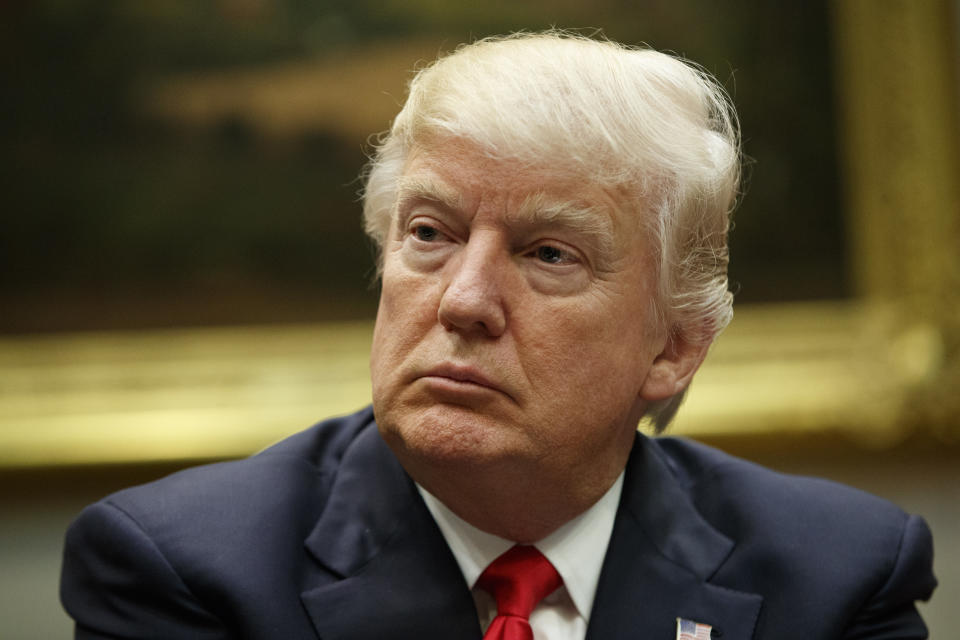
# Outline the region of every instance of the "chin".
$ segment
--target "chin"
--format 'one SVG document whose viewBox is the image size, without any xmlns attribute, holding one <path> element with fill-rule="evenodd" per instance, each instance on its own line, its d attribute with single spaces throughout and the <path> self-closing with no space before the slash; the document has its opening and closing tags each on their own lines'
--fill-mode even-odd
<svg viewBox="0 0 960 640">
<path fill-rule="evenodd" d="M 520 451 L 523 439 L 518 431 L 507 423 L 469 408 L 456 405 L 434 405 L 395 416 L 386 415 L 383 423 L 377 422 L 384 439 L 405 466 L 410 462 L 418 465 L 475 465 L 501 461 L 511 456 L 510 451 Z"/>
</svg>

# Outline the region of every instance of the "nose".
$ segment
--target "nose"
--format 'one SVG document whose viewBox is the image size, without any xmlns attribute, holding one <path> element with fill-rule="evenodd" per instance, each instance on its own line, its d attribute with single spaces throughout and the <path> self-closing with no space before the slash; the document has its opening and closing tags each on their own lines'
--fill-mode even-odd
<svg viewBox="0 0 960 640">
<path fill-rule="evenodd" d="M 506 327 L 507 316 L 504 301 L 506 270 L 509 259 L 500 249 L 496 240 L 476 233 L 460 250 L 457 255 L 447 266 L 448 271 L 445 288 L 438 309 L 438 320 L 446 330 L 495 337 L 502 335 Z"/>
</svg>

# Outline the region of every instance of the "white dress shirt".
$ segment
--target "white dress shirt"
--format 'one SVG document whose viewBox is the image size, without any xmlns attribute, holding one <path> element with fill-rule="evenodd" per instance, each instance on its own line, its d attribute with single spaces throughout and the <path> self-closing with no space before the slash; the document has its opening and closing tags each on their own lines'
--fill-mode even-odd
<svg viewBox="0 0 960 640">
<path fill-rule="evenodd" d="M 591 508 L 533 545 L 554 565 L 563 580 L 563 585 L 543 600 L 530 615 L 530 622 L 536 640 L 584 640 L 603 562 L 612 531 L 623 483 L 623 472 L 609 489 Z M 416 486 L 445 538 L 473 594 L 481 626 L 484 632 L 496 615 L 496 603 L 490 595 L 474 586 L 481 573 L 496 558 L 516 543 L 482 531 L 463 520 L 422 487 Z"/>
</svg>

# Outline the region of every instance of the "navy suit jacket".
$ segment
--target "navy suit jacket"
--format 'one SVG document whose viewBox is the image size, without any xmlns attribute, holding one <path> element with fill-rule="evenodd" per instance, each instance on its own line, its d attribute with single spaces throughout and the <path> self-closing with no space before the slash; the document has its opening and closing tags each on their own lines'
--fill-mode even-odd
<svg viewBox="0 0 960 640">
<path fill-rule="evenodd" d="M 481 633 L 472 597 L 455 560 L 410 479 L 380 437 L 370 410 L 324 422 L 249 459 L 190 469 L 147 485 L 121 491 L 87 508 L 68 531 L 61 587 L 62 602 L 77 624 L 77 638 L 410 639 L 439 638 L 480 640 Z M 782 475 L 689 441 L 638 436 L 626 470 L 623 493 L 589 624 L 588 639 L 673 640 L 678 616 L 711 625 L 722 640 L 811 640 L 841 638 L 924 638 L 927 632 L 913 602 L 927 598 L 934 587 L 931 534 L 924 522 L 885 501 L 830 482 Z"/>
</svg>

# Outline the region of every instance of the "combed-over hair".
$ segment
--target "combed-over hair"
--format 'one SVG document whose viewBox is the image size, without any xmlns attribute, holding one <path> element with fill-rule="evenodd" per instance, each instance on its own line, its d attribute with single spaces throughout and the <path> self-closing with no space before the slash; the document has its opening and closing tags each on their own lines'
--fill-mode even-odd
<svg viewBox="0 0 960 640">
<path fill-rule="evenodd" d="M 386 239 L 397 196 L 397 185 L 410 151 L 418 144 L 449 137 L 469 140 L 493 157 L 512 160 L 578 177 L 625 194 L 620 206 L 640 217 L 652 237 L 658 265 L 656 311 L 669 332 L 698 345 L 709 344 L 732 318 L 732 298 L 727 282 L 729 219 L 738 190 L 740 170 L 739 137 L 735 112 L 722 88 L 711 76 L 689 62 L 649 49 L 635 48 L 555 30 L 538 34 L 524 33 L 488 38 L 461 47 L 419 71 L 411 81 L 407 101 L 378 147 L 368 167 L 364 195 L 365 229 L 380 249 Z M 682 393 L 648 411 L 658 431 L 664 428 L 679 406 Z"/>
</svg>

